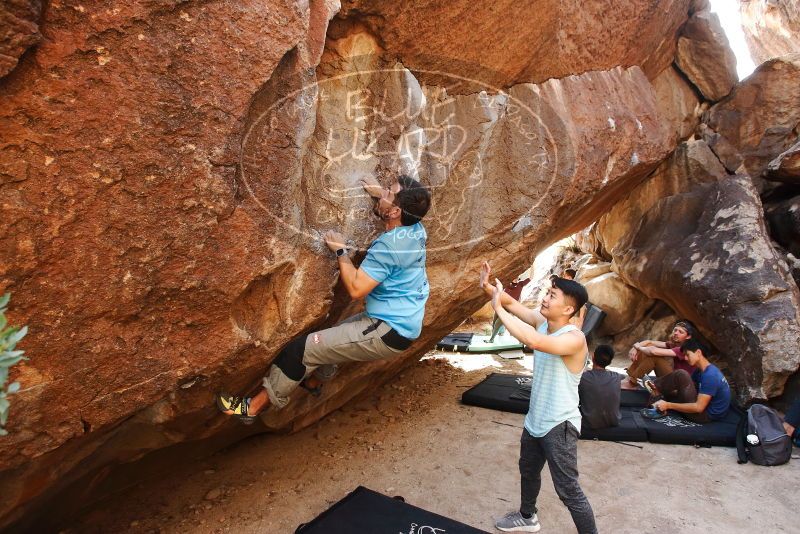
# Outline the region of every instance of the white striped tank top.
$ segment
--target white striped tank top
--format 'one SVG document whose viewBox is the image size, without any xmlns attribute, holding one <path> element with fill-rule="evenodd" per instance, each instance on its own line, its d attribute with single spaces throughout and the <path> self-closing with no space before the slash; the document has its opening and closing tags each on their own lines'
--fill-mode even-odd
<svg viewBox="0 0 800 534">
<path fill-rule="evenodd" d="M 561 356 L 534 350 L 534 363 L 529 410 L 525 418 L 524 427 L 532 437 L 543 437 L 554 427 L 569 420 L 580 433 L 581 427 L 581 415 L 579 409 L 579 398 L 578 387 L 583 370 L 574 374 L 568 369 Z M 575 325 L 568 324 L 549 335 L 556 336 L 578 329 Z M 536 331 L 547 336 L 547 321 L 544 321 Z"/>
</svg>

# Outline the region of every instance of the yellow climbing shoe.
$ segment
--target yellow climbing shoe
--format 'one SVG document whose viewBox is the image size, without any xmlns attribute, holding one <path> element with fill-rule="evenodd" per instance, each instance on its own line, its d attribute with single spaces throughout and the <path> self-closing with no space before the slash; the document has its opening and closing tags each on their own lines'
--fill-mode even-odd
<svg viewBox="0 0 800 534">
<path fill-rule="evenodd" d="M 222 393 L 216 394 L 216 403 L 220 411 L 224 413 L 235 417 L 245 424 L 252 424 L 255 420 L 255 416 L 249 414 L 248 412 L 251 398 L 245 397 L 238 397 Z"/>
</svg>

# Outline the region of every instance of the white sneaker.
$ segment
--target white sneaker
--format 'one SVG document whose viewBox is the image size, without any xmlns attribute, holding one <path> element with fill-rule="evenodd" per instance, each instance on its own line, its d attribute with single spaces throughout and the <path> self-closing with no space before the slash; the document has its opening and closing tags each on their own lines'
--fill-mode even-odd
<svg viewBox="0 0 800 534">
<path fill-rule="evenodd" d="M 523 517 L 519 511 L 513 511 L 497 521 L 496 521 L 495 525 L 498 530 L 505 532 L 538 532 L 541 527 L 536 514 L 527 519 Z"/>
</svg>

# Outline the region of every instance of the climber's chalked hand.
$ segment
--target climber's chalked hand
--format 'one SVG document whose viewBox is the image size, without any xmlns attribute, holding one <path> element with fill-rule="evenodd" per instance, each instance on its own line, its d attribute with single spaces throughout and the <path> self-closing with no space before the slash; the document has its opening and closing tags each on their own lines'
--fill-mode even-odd
<svg viewBox="0 0 800 534">
<path fill-rule="evenodd" d="M 346 247 L 345 242 L 346 241 L 343 235 L 338 232 L 330 230 L 324 234 L 324 238 L 327 246 L 333 252 Z"/>
</svg>

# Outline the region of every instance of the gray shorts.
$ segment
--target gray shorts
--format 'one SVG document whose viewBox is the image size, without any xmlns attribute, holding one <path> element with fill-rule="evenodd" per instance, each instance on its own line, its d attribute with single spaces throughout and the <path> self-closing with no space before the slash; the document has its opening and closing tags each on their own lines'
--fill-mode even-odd
<svg viewBox="0 0 800 534">
<path fill-rule="evenodd" d="M 306 368 L 305 377 L 319 368 L 332 366 L 340 363 L 378 360 L 399 355 L 404 351 L 388 347 L 381 338 L 392 329 L 388 324 L 369 317 L 366 313 L 361 313 L 327 329 L 309 334 L 306 340 L 302 363 Z M 269 396 L 271 404 L 278 409 L 285 407 L 289 401 L 289 396 L 301 381 L 295 381 L 286 376 L 280 368 L 272 364 L 263 380 L 263 385 Z"/>
</svg>

